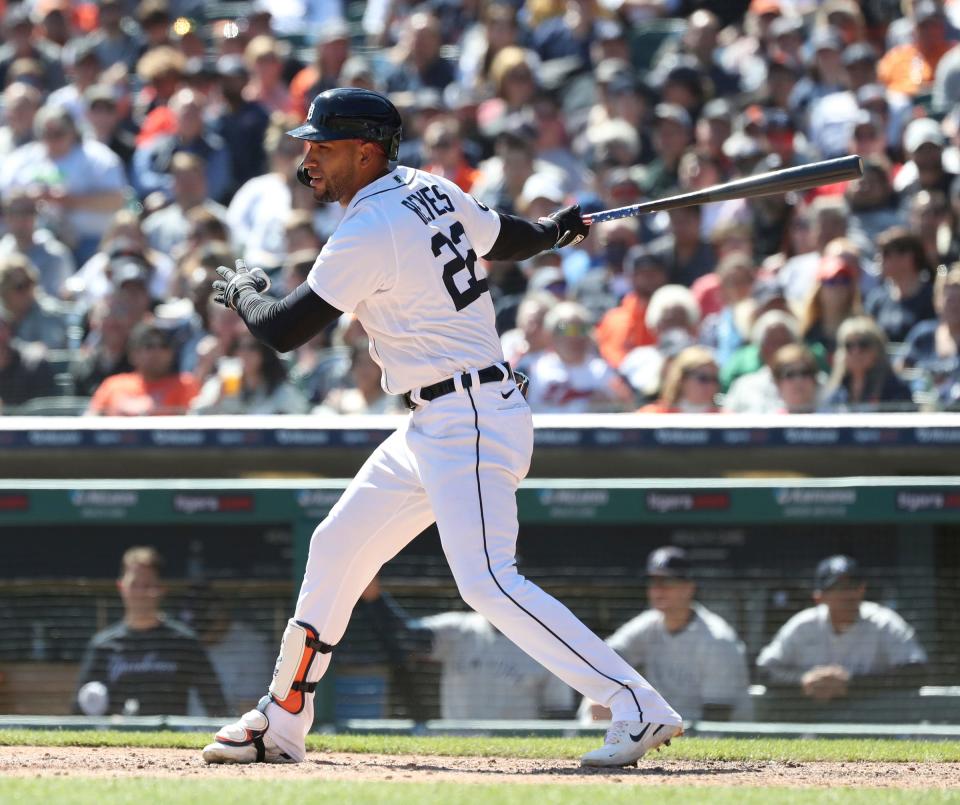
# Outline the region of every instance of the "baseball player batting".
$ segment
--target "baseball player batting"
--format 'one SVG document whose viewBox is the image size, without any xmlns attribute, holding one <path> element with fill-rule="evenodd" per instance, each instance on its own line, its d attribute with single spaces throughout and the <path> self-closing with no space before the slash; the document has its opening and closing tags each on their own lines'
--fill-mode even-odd
<svg viewBox="0 0 960 805">
<path fill-rule="evenodd" d="M 374 451 L 313 535 L 295 613 L 285 629 L 269 692 L 254 709 L 222 729 L 202 753 L 207 763 L 302 762 L 314 714 L 313 696 L 359 597 L 383 565 L 434 521 L 462 599 L 543 666 L 589 699 L 610 708 L 613 720 L 603 746 L 582 756 L 584 766 L 626 766 L 682 732 L 682 717 L 632 668 L 559 602 L 517 572 L 515 554 L 518 529 L 516 489 L 529 470 L 533 441 L 532 415 L 511 368 L 503 358 L 486 276 L 477 259 L 524 260 L 541 251 L 579 243 L 590 231 L 575 205 L 533 223 L 489 209 L 446 179 L 400 165 L 392 169 L 401 138 L 401 117 L 388 98 L 366 89 L 340 88 L 319 93 L 310 106 L 305 124 L 287 133 L 308 143 L 298 177 L 320 202 L 338 202 L 344 209 L 343 219 L 318 256 L 305 283 L 278 301 L 261 295 L 268 284 L 258 269 L 219 267 L 214 299 L 237 312 L 255 336 L 282 353 L 304 344 L 346 312 L 355 314 L 366 330 L 386 393 L 401 394 L 412 415 Z"/>
</svg>

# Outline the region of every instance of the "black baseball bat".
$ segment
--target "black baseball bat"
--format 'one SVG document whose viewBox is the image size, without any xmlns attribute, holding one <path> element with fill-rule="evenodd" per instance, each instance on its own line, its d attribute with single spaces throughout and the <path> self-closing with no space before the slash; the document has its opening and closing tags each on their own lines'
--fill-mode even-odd
<svg viewBox="0 0 960 805">
<path fill-rule="evenodd" d="M 793 191 L 801 191 L 828 184 L 860 178 L 863 173 L 862 160 L 857 154 L 769 172 L 736 180 L 702 189 L 656 200 L 585 215 L 584 221 L 591 224 L 644 214 L 727 200 L 772 195 Z"/>
</svg>

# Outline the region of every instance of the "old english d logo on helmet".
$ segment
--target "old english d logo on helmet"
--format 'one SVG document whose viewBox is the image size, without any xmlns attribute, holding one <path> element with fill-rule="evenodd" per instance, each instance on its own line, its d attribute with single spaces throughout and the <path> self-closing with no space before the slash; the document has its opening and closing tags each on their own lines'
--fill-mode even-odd
<svg viewBox="0 0 960 805">
<path fill-rule="evenodd" d="M 389 160 L 396 160 L 402 133 L 402 122 L 399 112 L 389 99 L 379 93 L 369 90 L 351 87 L 327 90 L 317 95 L 310 105 L 306 122 L 302 126 L 287 132 L 290 136 L 300 139 L 319 142 L 352 139 L 360 139 L 375 142 L 382 146 Z"/>
</svg>

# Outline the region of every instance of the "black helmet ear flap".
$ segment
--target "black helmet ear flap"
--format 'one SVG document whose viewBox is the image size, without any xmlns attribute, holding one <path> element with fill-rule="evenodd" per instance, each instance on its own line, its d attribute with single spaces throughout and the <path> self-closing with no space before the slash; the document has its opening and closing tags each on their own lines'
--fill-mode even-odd
<svg viewBox="0 0 960 805">
<path fill-rule="evenodd" d="M 311 180 L 303 162 L 301 162 L 296 171 L 296 177 L 299 182 L 307 187 L 311 187 Z"/>
</svg>

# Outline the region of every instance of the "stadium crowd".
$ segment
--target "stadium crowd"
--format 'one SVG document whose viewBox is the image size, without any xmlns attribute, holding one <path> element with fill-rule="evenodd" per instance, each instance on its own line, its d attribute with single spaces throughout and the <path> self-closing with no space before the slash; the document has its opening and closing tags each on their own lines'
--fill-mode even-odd
<svg viewBox="0 0 960 805">
<path fill-rule="evenodd" d="M 598 224 L 579 247 L 539 255 L 520 264 L 483 261 L 507 360 L 530 375 L 534 412 L 800 412 L 960 409 L 960 2 L 929 0 L 735 0 L 720 4 L 678 0 L 471 0 L 202 4 L 185 0 L 5 0 L 0 53 L 0 409 L 4 413 L 160 414 L 316 412 L 321 415 L 400 411 L 399 399 L 385 396 L 361 326 L 349 317 L 298 351 L 280 357 L 248 336 L 238 317 L 210 303 L 213 270 L 240 257 L 272 274 L 274 294 L 299 285 L 339 220 L 340 206 L 317 206 L 295 177 L 303 146 L 283 133 L 301 123 L 313 95 L 329 87 L 351 85 L 387 92 L 405 118 L 399 162 L 444 175 L 493 208 L 534 219 L 573 201 L 588 213 L 766 171 L 857 152 L 865 159 L 863 179 L 796 194 L 724 202 Z"/>
</svg>

